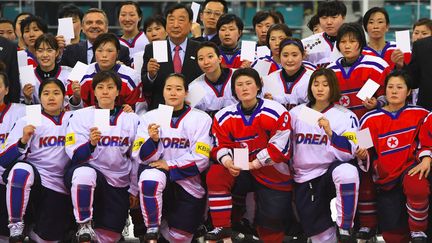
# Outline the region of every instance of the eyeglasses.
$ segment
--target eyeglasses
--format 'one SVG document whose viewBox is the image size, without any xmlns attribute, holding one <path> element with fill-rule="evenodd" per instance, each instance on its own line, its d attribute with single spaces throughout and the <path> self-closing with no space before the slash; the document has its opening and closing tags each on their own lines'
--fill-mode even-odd
<svg viewBox="0 0 432 243">
<path fill-rule="evenodd" d="M 214 15 L 216 17 L 220 17 L 223 13 L 224 12 L 209 10 L 211 9 L 206 9 L 202 12 L 205 14 L 211 16 L 209 15 Z"/>
</svg>

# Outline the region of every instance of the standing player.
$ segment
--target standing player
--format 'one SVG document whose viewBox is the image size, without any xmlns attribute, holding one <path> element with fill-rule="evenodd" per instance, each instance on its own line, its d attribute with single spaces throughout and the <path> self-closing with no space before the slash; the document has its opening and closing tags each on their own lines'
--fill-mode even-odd
<svg viewBox="0 0 432 243">
<path fill-rule="evenodd" d="M 62 240 L 69 228 L 71 220 L 68 216 L 70 212 L 70 197 L 63 181 L 64 170 L 69 163 L 69 159 L 64 149 L 65 143 L 66 128 L 71 114 L 63 111 L 63 104 L 65 93 L 65 87 L 61 81 L 53 77 L 44 81 L 39 88 L 39 96 L 42 107 L 42 125 L 36 127 L 27 123 L 27 117 L 22 118 L 16 122 L 10 133 L 5 145 L 5 149 L 0 155 L 1 167 L 9 167 L 3 175 L 3 179 L 6 183 L 6 195 L 7 211 L 9 215 L 9 221 L 10 235 L 9 242 L 23 242 L 25 237 L 24 223 L 28 226 L 34 225 L 29 235 L 31 239 L 37 242 L 58 241 Z M 23 222 L 26 211 L 30 213 L 32 220 Z"/>
<path fill-rule="evenodd" d="M 129 193 L 137 195 L 136 189 L 131 181 L 134 177 L 133 162 L 130 155 L 138 123 L 138 116 L 133 113 L 124 113 L 120 107 L 115 105 L 115 101 L 121 91 L 122 82 L 119 76 L 112 71 L 101 71 L 94 76 L 92 86 L 96 98 L 97 106 L 75 111 L 67 130 L 66 152 L 72 161 L 73 167 L 68 170 L 65 176 L 65 182 L 71 192 L 75 218 L 79 226 L 77 237 L 78 242 L 87 242 L 93 240 L 100 242 L 117 242 L 120 238 L 128 216 L 129 202 Z M 109 128 L 101 131 L 94 124 L 95 109 L 110 109 Z M 96 230 L 92 230 L 93 219 Z"/>
<path fill-rule="evenodd" d="M 218 240 L 233 236 L 233 238 L 239 237 L 232 234 L 231 225 L 232 197 L 236 194 L 244 197 L 247 192 L 255 191 L 257 206 L 255 219 L 259 236 L 264 242 L 282 242 L 284 235 L 284 230 L 289 222 L 287 217 L 291 209 L 291 200 L 292 180 L 287 162 L 290 158 L 290 135 L 291 131 L 289 114 L 283 106 L 274 101 L 258 98 L 262 87 L 259 75 L 254 69 L 246 68 L 235 71 L 232 78 L 231 88 L 234 95 L 240 102 L 229 106 L 216 113 L 213 122 L 212 132 L 215 138 L 215 147 L 211 150 L 212 157 L 220 163 L 211 166 L 207 176 L 207 181 L 210 213 L 214 229 L 206 234 L 206 240 Z M 249 154 L 249 171 L 242 171 L 233 162 L 235 148 L 248 148 Z M 240 220 L 242 215 L 235 215 L 233 221 Z"/>
<path fill-rule="evenodd" d="M 294 141 L 292 165 L 294 171 L 296 208 L 303 228 L 307 236 L 311 238 L 312 242 L 336 242 L 338 234 L 340 242 L 352 242 L 351 232 L 356 211 L 359 183 L 359 177 L 357 169 L 351 162 L 357 147 L 353 142 L 358 126 L 358 120 L 354 113 L 342 106 L 332 104 L 340 98 L 340 93 L 336 76 L 330 69 L 319 69 L 312 74 L 308 87 L 308 95 L 310 103 L 297 106 L 290 110 Z M 300 113 L 305 107 L 309 107 L 323 114 L 315 126 L 311 126 L 299 119 Z M 337 234 L 331 217 L 330 200 L 336 195 L 337 216 L 336 221 L 338 229 Z"/>
<path fill-rule="evenodd" d="M 428 115 L 428 110 L 415 106 L 406 105 L 407 99 L 411 91 L 411 81 L 407 73 L 396 71 L 387 76 L 385 82 L 386 98 L 389 104 L 366 113 L 360 120 L 361 129 L 369 128 L 374 146 L 368 150 L 360 149 L 357 154 L 359 158 L 370 165 L 369 167 L 374 175 L 374 184 L 379 193 L 376 193 L 377 210 L 379 227 L 382 231 L 383 239 L 388 242 L 427 242 L 426 230 L 428 225 L 428 212 L 430 191 L 427 176 L 430 169 L 430 160 L 424 159 L 417 162 L 415 156 L 415 151 L 418 145 L 417 135 L 424 119 Z"/>
<path fill-rule="evenodd" d="M 157 114 L 158 110 L 153 110 L 143 116 L 138 129 L 137 139 L 134 146 L 134 150 L 141 163 L 139 171 L 139 181 L 141 208 L 147 228 L 146 241 L 157 240 L 160 231 L 168 242 L 191 242 L 193 235 L 202 223 L 206 202 L 206 192 L 201 179 L 201 173 L 208 168 L 211 139 L 209 132 L 212 122 L 210 117 L 203 112 L 189 107 L 184 103 L 188 91 L 185 77 L 180 74 L 172 74 L 166 79 L 163 94 L 166 105 L 173 106 L 174 110 L 170 127 L 160 127 Z M 193 124 L 201 124 L 194 127 Z M 161 222 L 165 220 L 167 224 Z"/>
</svg>

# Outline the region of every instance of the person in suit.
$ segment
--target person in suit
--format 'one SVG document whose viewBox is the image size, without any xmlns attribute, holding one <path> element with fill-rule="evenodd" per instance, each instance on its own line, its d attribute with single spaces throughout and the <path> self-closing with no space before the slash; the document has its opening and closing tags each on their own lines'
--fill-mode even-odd
<svg viewBox="0 0 432 243">
<path fill-rule="evenodd" d="M 175 4 L 166 12 L 166 29 L 168 36 L 167 40 L 168 58 L 168 62 L 158 63 L 156 59 L 153 58 L 153 46 L 150 44 L 146 46 L 143 58 L 143 64 L 141 76 L 143 85 L 143 91 L 150 99 L 149 110 L 157 108 L 158 104 L 164 103 L 162 94 L 163 88 L 163 82 L 170 73 L 181 73 L 186 77 L 187 85 L 193 80 L 203 73 L 202 72 L 198 65 L 196 58 L 196 51 L 200 43 L 187 38 L 191 28 L 193 14 L 191 9 L 182 4 Z"/>
<path fill-rule="evenodd" d="M 201 25 L 198 23 L 193 23 L 192 25 L 191 32 L 193 37 L 192 39 L 199 42 L 210 41 L 218 45 L 222 44 L 217 33 L 216 25 L 218 20 L 221 15 L 227 12 L 227 2 L 224 0 L 207 0 L 201 5 L 204 8 L 200 14 L 200 18 L 204 28 L 203 33 L 201 30 Z"/>
<path fill-rule="evenodd" d="M 103 10 L 95 8 L 90 8 L 84 15 L 82 23 L 82 30 L 87 40 L 81 41 L 78 43 L 67 46 L 63 53 L 61 60 L 61 65 L 72 67 L 79 61 L 88 64 L 95 62 L 94 53 L 92 49 L 93 43 L 99 35 L 108 32 L 108 19 L 105 12 Z M 129 56 L 129 48 L 122 46 L 119 51 L 118 60 L 124 64 L 128 66 L 132 63 Z"/>
<path fill-rule="evenodd" d="M 20 98 L 21 88 L 19 80 L 18 66 L 17 55 L 17 45 L 5 38 L 0 36 L 0 70 L 7 74 L 10 82 L 9 94 L 5 97 L 9 102 L 13 102 L 18 103 Z"/>
</svg>

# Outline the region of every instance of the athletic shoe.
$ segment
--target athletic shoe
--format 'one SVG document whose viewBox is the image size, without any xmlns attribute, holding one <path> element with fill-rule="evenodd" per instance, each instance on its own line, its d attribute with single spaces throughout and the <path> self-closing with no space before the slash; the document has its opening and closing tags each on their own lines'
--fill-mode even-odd
<svg viewBox="0 0 432 243">
<path fill-rule="evenodd" d="M 79 224 L 79 228 L 76 234 L 78 243 L 79 242 L 91 242 L 96 241 L 96 235 L 92 227 L 91 222 L 91 221 L 88 222 Z"/>
<path fill-rule="evenodd" d="M 204 238 L 205 240 L 209 240 L 213 241 L 222 240 L 226 238 L 230 238 L 232 234 L 232 232 L 231 228 L 220 227 L 216 227 L 211 231 L 207 232 Z"/>
<path fill-rule="evenodd" d="M 256 236 L 251 234 L 245 234 L 241 233 L 233 232 L 231 238 L 233 243 L 259 243 L 263 242 Z"/>
<path fill-rule="evenodd" d="M 337 234 L 339 241 L 339 242 L 344 243 L 352 243 L 356 242 L 356 241 L 352 235 L 351 236 L 350 230 L 347 230 L 340 228 L 337 230 Z"/>
<path fill-rule="evenodd" d="M 10 233 L 9 242 L 12 243 L 23 242 L 25 238 L 24 233 L 23 235 L 24 227 L 25 226 L 23 222 L 18 222 L 16 223 L 10 223 L 8 226 Z"/>
<path fill-rule="evenodd" d="M 427 236 L 424 232 L 420 231 L 411 231 L 411 242 L 414 243 L 424 243 L 428 242 L 427 240 Z"/>
<path fill-rule="evenodd" d="M 157 227 L 150 227 L 149 229 L 148 227 L 146 234 L 145 233 L 145 238 L 146 242 L 153 241 L 157 241 L 159 237 L 159 228 Z"/>
<path fill-rule="evenodd" d="M 372 228 L 368 227 L 361 227 L 355 234 L 355 235 L 357 239 L 368 240 L 372 239 L 376 234 L 376 230 Z"/>
</svg>

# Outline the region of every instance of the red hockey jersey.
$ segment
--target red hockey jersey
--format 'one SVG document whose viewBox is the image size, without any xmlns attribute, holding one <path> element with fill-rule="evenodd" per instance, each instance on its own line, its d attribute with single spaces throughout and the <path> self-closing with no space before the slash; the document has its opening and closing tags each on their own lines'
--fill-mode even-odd
<svg viewBox="0 0 432 243">
<path fill-rule="evenodd" d="M 395 65 L 393 61 L 391 59 L 391 55 L 396 48 L 396 43 L 394 42 L 386 42 L 385 46 L 380 53 L 368 46 L 364 47 L 363 51 L 362 52 L 363 55 L 368 55 L 380 57 L 386 61 L 389 65 L 390 69 L 393 70 Z M 410 62 L 411 58 L 411 53 L 404 53 L 404 63 L 407 64 Z"/>
</svg>

